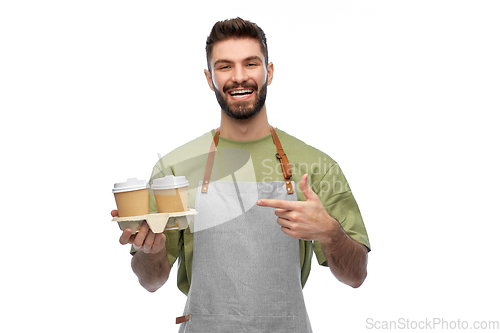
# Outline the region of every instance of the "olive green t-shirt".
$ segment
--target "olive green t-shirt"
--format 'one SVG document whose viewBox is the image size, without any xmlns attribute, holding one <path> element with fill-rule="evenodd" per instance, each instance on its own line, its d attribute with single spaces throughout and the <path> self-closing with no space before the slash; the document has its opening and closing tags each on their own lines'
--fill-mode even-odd
<svg viewBox="0 0 500 333">
<path fill-rule="evenodd" d="M 324 153 L 308 145 L 283 131 L 276 129 L 277 134 L 289 161 L 297 191 L 298 200 L 306 200 L 298 185 L 302 176 L 307 172 L 309 185 L 319 197 L 328 213 L 339 221 L 345 231 L 350 237 L 364 245 L 370 250 L 369 239 L 359 209 L 350 189 L 347 181 L 337 163 Z M 233 141 L 220 136 L 212 170 L 211 181 L 263 182 L 284 180 L 280 163 L 276 156 L 276 149 L 271 134 L 255 141 Z M 174 150 L 160 159 L 154 167 L 150 181 L 167 175 L 184 176 L 189 180 L 188 195 L 188 206 L 195 209 L 195 198 L 198 186 L 203 179 L 209 151 L 215 132 L 211 131 Z M 178 288 L 187 295 L 191 279 L 193 251 L 193 234 L 190 228 L 183 230 L 171 230 L 165 231 L 167 238 L 166 245 L 169 261 L 172 266 L 178 258 Z M 314 251 L 319 264 L 326 266 L 326 258 L 318 242 L 300 240 L 300 258 L 302 287 L 306 283 L 311 267 L 312 256 Z M 150 212 L 157 212 L 154 194 L 150 193 Z"/>
</svg>

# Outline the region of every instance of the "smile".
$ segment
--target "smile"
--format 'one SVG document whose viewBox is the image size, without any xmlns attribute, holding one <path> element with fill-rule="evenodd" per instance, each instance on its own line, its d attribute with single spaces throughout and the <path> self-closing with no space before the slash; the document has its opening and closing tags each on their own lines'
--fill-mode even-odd
<svg viewBox="0 0 500 333">
<path fill-rule="evenodd" d="M 233 100 L 244 100 L 250 98 L 253 94 L 254 90 L 252 89 L 235 89 L 228 92 Z"/>
</svg>

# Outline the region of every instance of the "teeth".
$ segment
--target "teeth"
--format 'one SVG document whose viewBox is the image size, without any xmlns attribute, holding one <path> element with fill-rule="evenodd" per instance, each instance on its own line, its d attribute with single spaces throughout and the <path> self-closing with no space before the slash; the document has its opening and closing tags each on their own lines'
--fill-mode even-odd
<svg viewBox="0 0 500 333">
<path fill-rule="evenodd" d="M 245 89 L 243 90 L 236 90 L 231 92 L 230 94 L 233 96 L 238 95 L 243 95 L 250 94 L 254 91 L 250 89 Z"/>
</svg>

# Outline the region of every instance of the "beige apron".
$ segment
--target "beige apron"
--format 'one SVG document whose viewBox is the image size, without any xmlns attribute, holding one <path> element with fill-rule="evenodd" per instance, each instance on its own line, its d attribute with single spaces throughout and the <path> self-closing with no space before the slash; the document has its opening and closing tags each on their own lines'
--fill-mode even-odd
<svg viewBox="0 0 500 333">
<path fill-rule="evenodd" d="M 195 208 L 198 212 L 194 221 L 192 278 L 184 313 L 177 321 L 181 324 L 179 332 L 192 333 L 235 333 L 239 332 L 300 333 L 312 332 L 305 306 L 301 287 L 299 241 L 283 233 L 276 220 L 273 208 L 256 206 L 256 201 L 261 198 L 296 201 L 295 184 L 290 180 L 291 174 L 287 160 L 283 161 L 284 152 L 279 150 L 277 155 L 282 163 L 285 181 L 271 182 L 245 182 L 209 181 L 213 162 L 213 155 L 218 137 L 218 130 L 207 163 L 207 176 L 199 185 L 195 202 Z M 276 147 L 282 148 L 279 140 L 271 127 Z"/>
</svg>

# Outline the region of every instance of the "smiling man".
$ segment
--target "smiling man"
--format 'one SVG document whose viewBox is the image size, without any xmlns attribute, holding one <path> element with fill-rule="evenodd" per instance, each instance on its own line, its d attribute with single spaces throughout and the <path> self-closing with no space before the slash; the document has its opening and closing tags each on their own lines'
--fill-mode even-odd
<svg viewBox="0 0 500 333">
<path fill-rule="evenodd" d="M 220 128 L 206 133 L 161 158 L 154 167 L 150 181 L 168 175 L 186 176 L 189 181 L 188 205 L 198 211 L 192 226 L 184 230 L 171 230 L 158 234 L 152 233 L 145 222 L 135 236 L 130 229 L 124 230 L 119 242 L 133 245 L 132 267 L 140 282 L 148 291 L 154 292 L 167 281 L 172 265 L 179 259 L 178 288 L 188 296 L 183 315 L 177 318 L 181 332 L 312 332 L 302 292 L 310 271 L 314 253 L 320 265 L 327 267 L 338 280 L 356 289 L 362 284 L 367 274 L 367 255 L 370 245 L 361 214 L 344 175 L 336 162 L 327 155 L 268 123 L 266 104 L 267 87 L 273 82 L 274 66 L 268 61 L 267 42 L 264 32 L 254 23 L 237 18 L 216 23 L 207 39 L 206 47 L 208 68 L 204 71 L 207 83 L 214 92 L 221 108 Z M 150 194 L 150 212 L 156 212 L 154 196 Z"/>
<path fill-rule="evenodd" d="M 213 64 L 209 64 L 210 70 L 205 70 L 205 74 L 210 87 L 215 93 L 222 110 L 229 117 L 239 120 L 252 118 L 264 108 L 267 92 L 267 85 L 272 82 L 273 64 L 268 65 L 265 58 L 260 49 L 260 43 L 254 39 L 244 38 L 246 39 L 230 39 L 219 42 L 215 50 L 212 50 L 212 59 Z M 212 78 L 216 76 L 217 82 Z"/>
</svg>

